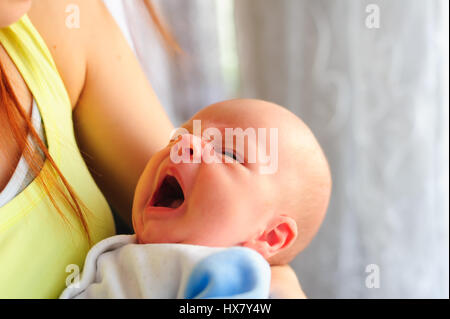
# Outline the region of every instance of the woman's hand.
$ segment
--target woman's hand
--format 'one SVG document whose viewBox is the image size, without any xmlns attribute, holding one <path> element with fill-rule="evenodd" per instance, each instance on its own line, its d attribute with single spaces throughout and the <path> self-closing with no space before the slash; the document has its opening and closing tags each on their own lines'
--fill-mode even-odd
<svg viewBox="0 0 450 319">
<path fill-rule="evenodd" d="M 307 298 L 303 291 L 296 275 L 292 268 L 288 265 L 281 266 L 271 266 L 271 278 L 270 297 L 276 299 L 305 299 Z"/>
</svg>

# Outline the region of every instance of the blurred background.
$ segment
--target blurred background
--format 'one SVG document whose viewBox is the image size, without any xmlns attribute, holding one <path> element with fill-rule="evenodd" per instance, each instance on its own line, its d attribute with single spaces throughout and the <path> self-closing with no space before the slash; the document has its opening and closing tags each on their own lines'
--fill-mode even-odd
<svg viewBox="0 0 450 319">
<path fill-rule="evenodd" d="M 146 9 L 144 0 L 104 0 L 136 54 L 153 87 L 174 124 L 178 126 L 203 107 L 221 100 L 239 97 L 266 99 L 282 105 L 299 115 L 313 130 L 329 159 L 334 183 L 332 198 L 323 226 L 309 247 L 292 262 L 306 294 L 311 298 L 449 298 L 449 145 L 448 60 L 448 1 L 444 0 L 351 0 L 188 0 L 156 0 L 152 2 L 184 51 L 182 56 L 171 56 Z M 371 281 L 374 275 L 379 275 L 379 281 Z"/>
</svg>

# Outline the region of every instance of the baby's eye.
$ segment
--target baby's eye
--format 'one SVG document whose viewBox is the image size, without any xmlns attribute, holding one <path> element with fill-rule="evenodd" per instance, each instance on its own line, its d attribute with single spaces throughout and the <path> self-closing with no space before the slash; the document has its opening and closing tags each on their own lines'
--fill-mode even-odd
<svg viewBox="0 0 450 319">
<path fill-rule="evenodd" d="M 233 159 L 233 160 L 238 162 L 242 164 L 243 162 L 239 156 L 238 156 L 234 150 L 223 150 L 222 154 L 228 157 Z"/>
<path fill-rule="evenodd" d="M 237 161 L 237 157 L 235 153 L 233 152 L 227 151 L 223 151 L 223 153 L 224 155 L 229 157 L 232 158 Z"/>
</svg>

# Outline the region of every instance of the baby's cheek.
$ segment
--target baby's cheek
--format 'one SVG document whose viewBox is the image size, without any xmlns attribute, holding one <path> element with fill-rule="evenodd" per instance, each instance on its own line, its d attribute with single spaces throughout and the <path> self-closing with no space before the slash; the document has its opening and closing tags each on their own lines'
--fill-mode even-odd
<svg viewBox="0 0 450 319">
<path fill-rule="evenodd" d="M 203 165 L 196 178 L 194 187 L 195 195 L 201 198 L 196 198 L 200 203 L 203 199 L 209 205 L 214 205 L 215 202 L 222 203 L 225 199 L 225 197 L 230 189 L 232 185 L 231 180 L 224 171 L 221 167 L 222 164 L 203 164 Z"/>
</svg>

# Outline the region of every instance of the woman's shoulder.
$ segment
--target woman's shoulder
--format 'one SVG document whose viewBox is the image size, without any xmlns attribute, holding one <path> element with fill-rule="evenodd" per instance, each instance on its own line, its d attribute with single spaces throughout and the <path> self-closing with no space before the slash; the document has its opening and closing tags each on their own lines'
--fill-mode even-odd
<svg viewBox="0 0 450 319">
<path fill-rule="evenodd" d="M 97 24 L 109 14 L 100 0 L 41 0 L 34 1 L 31 9 L 28 13 L 29 18 L 44 40 L 51 53 L 69 94 L 73 109 L 74 108 L 83 89 L 86 75 L 87 55 L 91 45 L 94 43 L 93 38 L 97 37 L 98 31 Z"/>
</svg>

